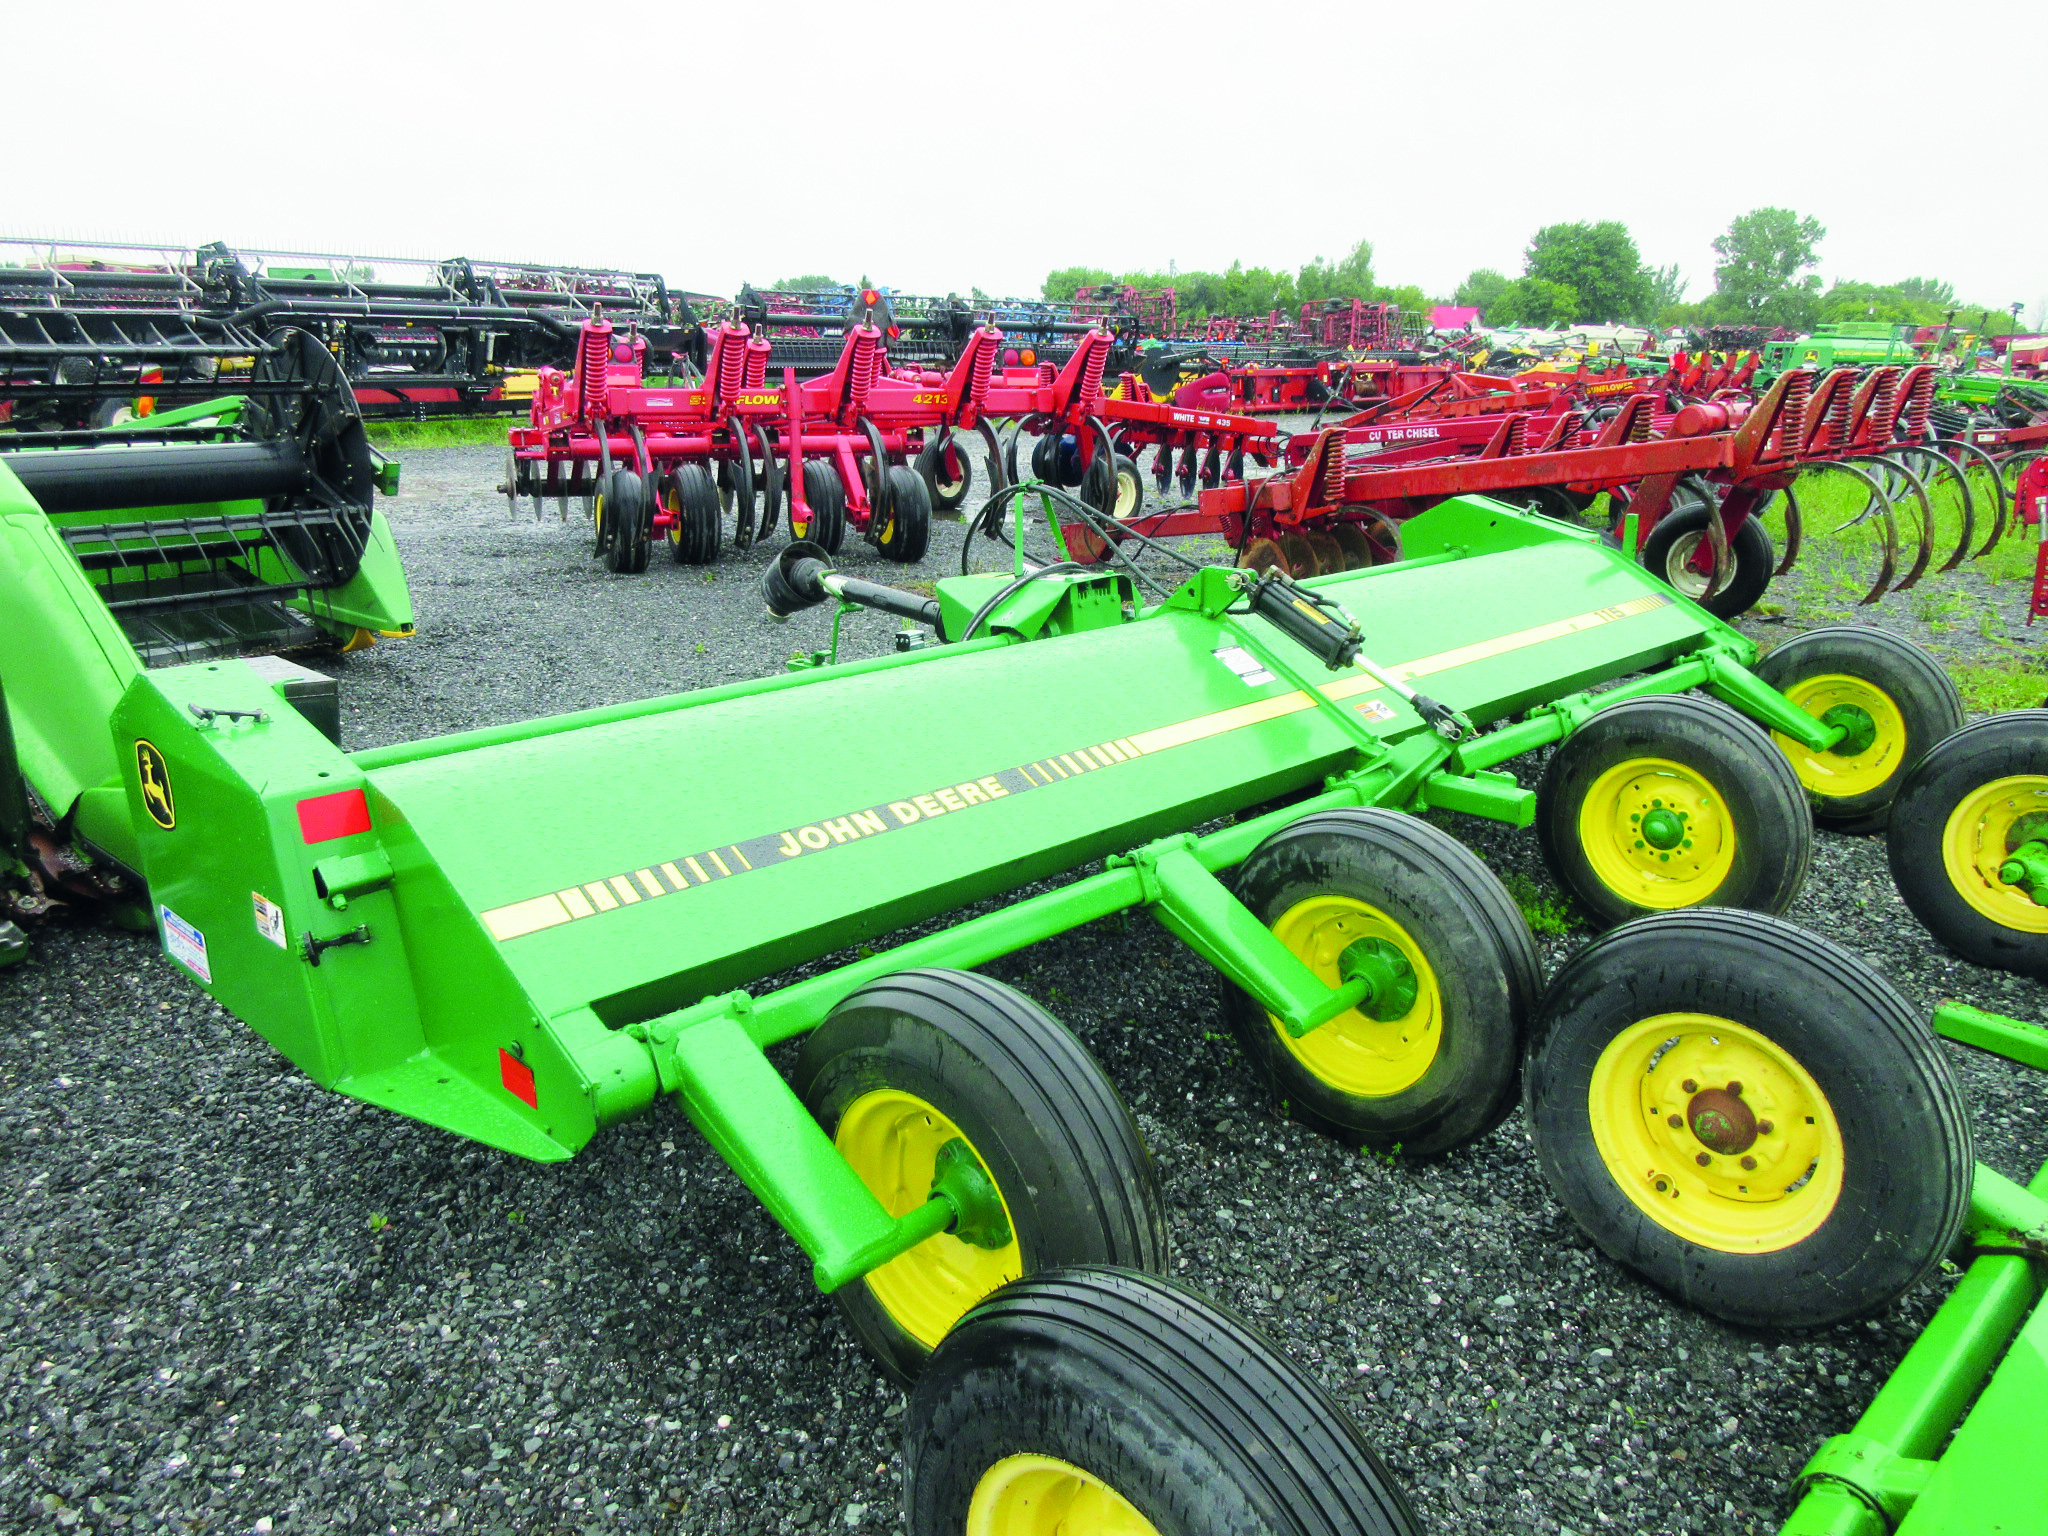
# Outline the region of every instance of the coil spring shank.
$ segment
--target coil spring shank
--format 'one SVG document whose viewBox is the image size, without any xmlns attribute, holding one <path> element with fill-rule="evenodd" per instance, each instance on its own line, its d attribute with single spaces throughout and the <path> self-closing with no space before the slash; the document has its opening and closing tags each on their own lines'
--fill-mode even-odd
<svg viewBox="0 0 2048 1536">
<path fill-rule="evenodd" d="M 605 416 L 608 402 L 607 370 L 610 358 L 613 330 L 611 323 L 600 319 L 585 322 L 581 329 L 576 366 L 580 406 L 585 417 L 590 419 Z"/>
<path fill-rule="evenodd" d="M 1000 332 L 986 327 L 977 332 L 967 385 L 967 398 L 977 404 L 985 400 L 990 382 L 996 353 L 1000 340 Z"/>
<path fill-rule="evenodd" d="M 746 360 L 744 376 L 744 387 L 750 391 L 764 387 L 772 345 L 761 337 L 750 337 L 746 344 Z"/>
<path fill-rule="evenodd" d="M 882 359 L 879 329 L 863 324 L 855 329 L 847 379 L 848 399 L 856 409 L 862 408 L 880 372 Z"/>
<path fill-rule="evenodd" d="M 1936 390 L 1936 380 L 1931 370 L 1916 375 L 1904 402 L 1902 412 L 1906 434 L 1916 440 L 1927 436 Z"/>
<path fill-rule="evenodd" d="M 1805 421 L 1811 393 L 1811 376 L 1803 373 L 1793 376 L 1782 398 L 1778 429 L 1780 454 L 1794 458 L 1803 450 L 1808 436 Z"/>
<path fill-rule="evenodd" d="M 1109 339 L 1104 332 L 1091 332 L 1088 338 L 1091 348 L 1085 363 L 1079 388 L 1080 396 L 1091 408 L 1100 396 L 1102 379 L 1110 347 Z"/>
<path fill-rule="evenodd" d="M 716 398 L 722 403 L 729 403 L 744 386 L 746 359 L 744 351 L 746 333 L 745 329 L 722 323 L 716 336 L 711 370 Z"/>
</svg>

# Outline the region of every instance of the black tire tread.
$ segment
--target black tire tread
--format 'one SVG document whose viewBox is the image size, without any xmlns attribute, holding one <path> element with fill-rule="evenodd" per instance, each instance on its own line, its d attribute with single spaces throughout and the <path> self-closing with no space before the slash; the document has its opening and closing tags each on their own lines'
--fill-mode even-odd
<svg viewBox="0 0 2048 1536">
<path fill-rule="evenodd" d="M 1846 834 L 1882 831 L 1897 793 L 1919 760 L 1933 747 L 1952 736 L 1963 724 L 1964 710 L 1959 690 L 1945 668 L 1921 647 L 1900 636 L 1874 626 L 1834 625 L 1807 631 L 1764 654 L 1754 669 L 1757 676 L 1780 690 L 1796 680 L 1794 664 L 1804 656 L 1847 643 L 1889 654 L 1926 694 L 1921 699 L 1896 698 L 1904 715 L 1909 711 L 1927 715 L 1926 728 L 1913 734 L 1926 738 L 1916 743 L 1909 739 L 1907 756 L 1889 784 L 1845 807 L 1830 808 L 1817 796 L 1807 795 L 1819 824 Z M 1871 676 L 1873 685 L 1884 681 Z"/>
<path fill-rule="evenodd" d="M 1075 1167 L 1115 1176 L 1117 1186 L 1090 1198 L 1096 1220 L 1089 1231 L 1063 1230 L 1063 1239 L 1090 1262 L 1114 1262 L 1150 1270 L 1163 1268 L 1168 1250 L 1163 1203 L 1142 1136 L 1103 1068 L 1071 1032 L 1033 1001 L 1008 986 L 969 971 L 916 969 L 892 973 L 849 994 L 804 1042 L 791 1077 L 795 1092 L 817 1114 L 828 1068 L 847 1050 L 860 1048 L 857 1019 L 870 1010 L 909 1015 L 943 1035 L 964 1056 L 980 1064 L 1039 1137 L 1058 1140 L 1060 1153 Z"/>
<path fill-rule="evenodd" d="M 1688 694 L 1661 694 L 1630 700 L 1600 711 L 1554 749 L 1539 783 L 1537 829 L 1543 857 L 1562 885 L 1579 896 L 1581 905 L 1597 920 L 1608 924 L 1630 915 L 1602 910 L 1599 897 L 1581 888 L 1569 875 L 1570 865 L 1552 822 L 1563 781 L 1594 731 L 1607 732 L 1624 728 L 1628 722 L 1660 711 L 1677 720 L 1742 743 L 1759 770 L 1752 788 L 1772 803 L 1766 809 L 1789 825 L 1811 826 L 1807 795 L 1791 765 L 1762 729 L 1738 711 L 1715 700 Z M 1767 893 L 1770 910 L 1783 911 L 1803 887 L 1812 859 L 1811 831 L 1799 841 L 1793 863 L 1781 869 L 1777 890 Z M 1577 807 L 1569 807 L 1568 820 L 1576 827 Z"/>
<path fill-rule="evenodd" d="M 1177 1427 L 1186 1426 L 1229 1455 L 1264 1509 L 1288 1523 L 1260 1526 L 1280 1536 L 1413 1536 L 1420 1528 L 1404 1497 L 1347 1414 L 1321 1385 L 1285 1357 L 1248 1322 L 1177 1281 L 1115 1268 L 1074 1268 L 1050 1271 L 1005 1287 L 972 1311 L 942 1346 L 911 1401 L 907 1452 L 913 1533 L 921 1536 L 920 1481 L 953 1447 L 926 1434 L 949 1394 L 960 1393 L 977 1371 L 998 1385 L 1014 1378 L 1008 1354 L 1045 1346 L 1045 1358 L 1074 1378 L 1104 1377 L 1110 1390 L 1094 1395 L 1107 1413 L 1134 1399 L 1158 1408 Z M 1187 1486 L 1190 1518 L 1202 1521 L 1208 1488 Z"/>
<path fill-rule="evenodd" d="M 1968 1111 L 1943 1048 L 1929 1026 L 1884 978 L 1858 955 L 1782 918 L 1756 912 L 1715 908 L 1671 911 L 1641 918 L 1603 935 L 1574 954 L 1553 978 L 1528 1036 L 1523 1083 L 1531 1133 L 1546 1182 L 1604 1252 L 1626 1266 L 1642 1270 L 1624 1243 L 1584 1222 L 1547 1146 L 1547 1119 L 1539 1102 L 1551 1076 L 1543 1061 L 1569 1001 L 1578 993 L 1601 994 L 1628 984 L 1627 978 L 1652 976 L 1654 967 L 1632 953 L 1656 944 L 1669 954 L 1663 965 L 1692 989 L 1713 972 L 1718 958 L 1731 975 L 1779 975 L 1799 967 L 1818 977 L 1840 999 L 1829 1015 L 1837 1021 L 1853 1017 L 1858 1031 L 1854 1054 L 1867 1061 L 1895 1051 L 1932 1091 L 1927 1096 L 1929 1139 L 1917 1146 L 1889 1149 L 1892 1156 L 1925 1168 L 1929 1147 L 1950 1152 L 1932 1212 L 1939 1237 L 1879 1291 L 1848 1310 L 1818 1313 L 1793 1309 L 1784 1293 L 1768 1293 L 1761 1307 L 1733 1308 L 1680 1288 L 1679 1298 L 1734 1323 L 1763 1326 L 1815 1326 L 1874 1311 L 1929 1277 L 1954 1244 L 1968 1211 L 1974 1159 Z M 1865 1245 L 1870 1253 L 1898 1247 L 1892 1242 Z"/>
<path fill-rule="evenodd" d="M 1533 938 L 1516 902 L 1477 855 L 1446 833 L 1410 815 L 1382 808 L 1325 810 L 1299 819 L 1267 838 L 1233 875 L 1233 888 L 1242 889 L 1248 874 L 1256 880 L 1260 860 L 1283 857 L 1291 843 L 1332 832 L 1389 847 L 1429 868 L 1478 918 L 1478 926 L 1494 938 L 1494 954 L 1473 964 L 1498 964 L 1506 982 L 1517 1039 L 1541 991 L 1540 968 Z M 1492 1131 L 1511 1113 L 1517 1098 L 1516 1074 L 1512 1069 L 1476 1117 L 1440 1145 L 1434 1141 L 1403 1147 L 1410 1155 L 1426 1156 L 1472 1142 Z M 1246 1047 L 1256 1049 L 1250 1036 L 1271 1026 L 1257 1004 L 1225 981 L 1225 1009 Z M 1277 1080 L 1270 1084 L 1277 1093 L 1286 1090 Z M 1327 1124 L 1335 1134 L 1348 1134 Z"/>
<path fill-rule="evenodd" d="M 2048 938 L 2001 927 L 1962 901 L 1947 877 L 1940 846 L 1948 818 L 1968 790 L 2011 772 L 2038 771 L 2048 748 L 2048 707 L 1997 714 L 1968 724 L 1931 747 L 1906 775 L 1893 806 L 1887 834 L 1887 861 L 1895 885 L 1910 911 L 1945 947 L 1975 963 L 2048 982 Z"/>
</svg>

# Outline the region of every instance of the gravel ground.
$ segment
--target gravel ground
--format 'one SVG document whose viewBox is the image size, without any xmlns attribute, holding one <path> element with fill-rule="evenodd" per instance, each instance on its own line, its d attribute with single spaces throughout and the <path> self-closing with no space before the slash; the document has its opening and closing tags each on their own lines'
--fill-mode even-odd
<svg viewBox="0 0 2048 1536">
<path fill-rule="evenodd" d="M 39 933 L 33 962 L 0 975 L 0 1173 L 14 1234 L 0 1262 L 0 1529 L 91 1532 L 800 1532 L 896 1526 L 901 1406 L 814 1290 L 803 1258 L 672 1107 L 608 1133 L 569 1166 L 532 1166 L 309 1087 L 262 1042 L 181 981 L 148 937 L 83 924 Z M 1166 1187 L 1175 1270 L 1252 1315 L 1339 1395 L 1410 1491 L 1431 1533 L 1744 1533 L 1776 1529 L 1788 1482 L 1821 1436 L 1848 1427 L 1944 1292 L 1937 1280 L 1874 1321 L 1796 1335 L 1742 1332 L 1677 1307 L 1598 1256 L 1544 1192 L 1519 1114 L 1477 1147 L 1419 1166 L 1348 1152 L 1281 1118 L 1222 1032 L 1211 975 L 1149 920 L 1084 928 L 989 968 L 1047 1004 L 1097 1052 L 1139 1117 Z M 777 627 L 755 597 L 770 546 L 706 571 L 656 563 L 642 580 L 604 576 L 574 526 L 506 519 L 496 449 L 408 453 L 405 494 L 389 506 L 419 603 L 420 638 L 327 663 L 343 677 L 347 744 L 356 747 L 765 674 L 823 641 L 829 621 L 815 611 Z M 1828 836 L 1794 916 L 1859 950 L 1922 1006 L 1951 995 L 2034 1019 L 2048 1017 L 2048 988 L 1966 966 L 1935 947 L 1891 892 L 1880 842 Z M 1956 1050 L 1983 1159 L 2022 1178 L 2048 1157 L 2048 1120 L 2018 1070 Z M 1495 868 L 1550 891 L 1532 836 L 1462 823 Z M 959 524 L 940 523 L 926 579 L 957 558 Z M 889 624 L 851 623 L 848 654 L 881 652 Z M 1544 941 L 1553 966 L 1578 937 Z M 853 543 L 848 568 L 882 567 Z"/>
</svg>

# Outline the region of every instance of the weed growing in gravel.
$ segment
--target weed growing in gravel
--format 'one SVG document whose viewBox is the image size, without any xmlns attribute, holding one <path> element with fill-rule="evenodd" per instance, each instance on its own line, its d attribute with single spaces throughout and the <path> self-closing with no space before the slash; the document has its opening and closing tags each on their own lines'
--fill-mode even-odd
<svg viewBox="0 0 2048 1536">
<path fill-rule="evenodd" d="M 374 1213 L 369 1216 L 368 1221 L 369 1230 L 373 1233 L 382 1232 L 389 1224 L 389 1219 L 386 1215 Z"/>
<path fill-rule="evenodd" d="M 1515 873 L 1507 876 L 1503 884 L 1516 902 L 1533 933 L 1544 936 L 1560 937 L 1569 934 L 1575 925 L 1566 898 L 1546 895 L 1529 876 Z"/>
</svg>

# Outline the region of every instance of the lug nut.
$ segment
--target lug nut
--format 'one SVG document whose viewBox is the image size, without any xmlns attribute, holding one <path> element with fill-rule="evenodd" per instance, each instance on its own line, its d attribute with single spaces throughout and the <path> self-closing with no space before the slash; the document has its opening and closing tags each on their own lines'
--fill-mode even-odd
<svg viewBox="0 0 2048 1536">
<path fill-rule="evenodd" d="M 1698 1165 L 1704 1167 L 1711 1166 L 1711 1156 L 1704 1151 L 1696 1155 L 1695 1161 Z"/>
<path fill-rule="evenodd" d="M 1683 1128 L 1684 1121 L 1682 1116 L 1674 1113 L 1668 1116 L 1668 1123 L 1671 1128 L 1678 1129 Z"/>
<path fill-rule="evenodd" d="M 1771 1133 L 1773 1129 L 1773 1123 L 1768 1119 L 1757 1121 L 1756 1130 L 1759 1135 L 1766 1135 Z"/>
<path fill-rule="evenodd" d="M 1731 1094 L 1739 1097 L 1742 1091 L 1742 1085 L 1740 1081 L 1732 1080 L 1726 1086 L 1727 1091 Z"/>
<path fill-rule="evenodd" d="M 1689 1094 L 1698 1093 L 1698 1086 L 1697 1081 L 1689 1078 L 1682 1083 L 1682 1090 Z"/>
<path fill-rule="evenodd" d="M 1741 1167 L 1746 1171 L 1753 1171 L 1757 1166 L 1757 1160 L 1752 1156 L 1745 1155 L 1741 1160 Z"/>
<path fill-rule="evenodd" d="M 1662 1179 L 1658 1179 L 1655 1184 L 1657 1192 L 1662 1193 L 1667 1192 L 1669 1187 L 1667 1180 Z"/>
</svg>

